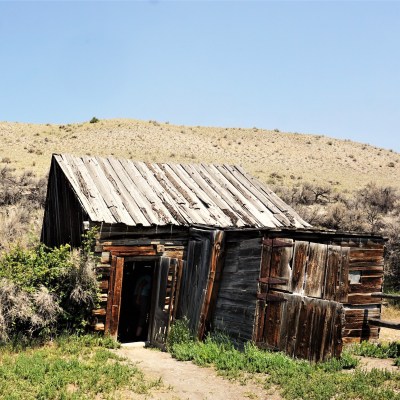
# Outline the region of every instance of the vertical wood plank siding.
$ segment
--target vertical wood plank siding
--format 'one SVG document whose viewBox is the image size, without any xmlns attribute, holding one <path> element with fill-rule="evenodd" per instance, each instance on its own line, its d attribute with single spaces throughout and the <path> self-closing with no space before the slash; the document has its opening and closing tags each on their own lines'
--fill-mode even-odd
<svg viewBox="0 0 400 400">
<path fill-rule="evenodd" d="M 87 219 L 87 214 L 82 207 L 73 190 L 70 183 L 61 170 L 58 164 L 53 160 L 51 166 L 48 185 L 44 217 L 41 235 L 41 241 L 50 247 L 57 246 L 68 243 L 75 247 L 80 245 L 82 240 L 83 226 L 83 221 Z"/>
<path fill-rule="evenodd" d="M 348 264 L 343 264 L 341 255 L 343 247 L 302 240 L 297 241 L 290 238 L 267 238 L 263 240 L 262 267 L 260 271 L 257 299 L 257 305 L 253 338 L 259 346 L 283 351 L 292 356 L 308 359 L 312 361 L 320 361 L 332 356 L 340 355 L 342 344 L 342 337 L 344 321 L 344 313 L 342 304 L 337 300 L 340 284 L 340 277 L 347 275 L 340 273 L 341 269 L 348 269 Z"/>
<path fill-rule="evenodd" d="M 247 239 L 249 240 L 231 241 L 226 242 L 225 259 L 222 277 L 219 290 L 214 318 L 214 328 L 225 332 L 240 342 L 252 340 L 256 304 L 257 286 L 257 281 L 260 273 L 261 255 L 261 238 Z"/>
<path fill-rule="evenodd" d="M 260 274 L 260 293 L 269 293 L 271 302 L 260 297 L 257 309 L 254 335 L 257 340 L 264 340 L 269 347 L 287 351 L 303 358 L 305 352 L 297 347 L 306 343 L 288 343 L 287 335 L 296 332 L 296 324 L 302 325 L 302 333 L 313 336 L 314 353 L 307 353 L 307 358 L 324 357 L 324 353 L 333 354 L 341 348 L 341 337 L 344 342 L 378 339 L 379 328 L 367 325 L 368 317 L 380 315 L 380 300 L 369 296 L 373 291 L 381 291 L 383 278 L 383 262 L 384 242 L 382 238 L 342 238 L 333 234 L 329 241 L 319 242 L 320 238 L 316 235 L 308 241 L 283 238 L 265 239 Z M 323 313 L 334 318 L 335 324 L 331 325 L 331 339 L 335 341 L 330 344 L 331 350 L 317 350 L 315 331 L 324 332 L 315 326 L 320 320 Z M 314 308 L 313 317 L 309 320 L 309 312 L 304 309 L 296 309 L 297 305 L 287 298 L 286 293 L 297 294 L 302 297 L 301 302 L 311 302 Z M 281 321 L 288 320 L 286 313 L 293 319 L 295 312 L 301 313 L 298 322 L 290 322 L 287 326 Z M 281 303 L 274 297 L 278 296 L 277 290 L 286 294 Z M 359 281 L 350 280 L 355 271 L 359 277 Z M 293 241 L 293 252 L 290 248 L 285 248 L 285 242 L 289 244 Z M 279 283 L 280 278 L 286 280 L 285 284 Z M 327 343 L 323 341 L 319 344 L 326 347 Z M 312 301 L 308 299 L 320 299 L 325 301 Z M 332 301 L 337 303 L 335 311 Z M 337 315 L 340 309 L 342 316 Z M 266 313 L 263 307 L 267 307 Z M 295 307 L 295 311 L 290 308 Z"/>
<path fill-rule="evenodd" d="M 187 256 L 185 268 L 183 269 L 180 290 L 180 295 L 177 313 L 177 318 L 188 318 L 189 322 L 189 327 L 193 333 L 197 334 L 199 331 L 201 313 L 207 290 L 207 284 L 209 276 L 211 256 L 212 252 L 212 235 L 211 231 L 192 230 L 191 229 L 187 252 Z"/>
</svg>

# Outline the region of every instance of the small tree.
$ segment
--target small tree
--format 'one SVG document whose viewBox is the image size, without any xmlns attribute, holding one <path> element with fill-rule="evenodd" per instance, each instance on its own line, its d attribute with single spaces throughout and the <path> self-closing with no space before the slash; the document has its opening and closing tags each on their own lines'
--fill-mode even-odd
<svg viewBox="0 0 400 400">
<path fill-rule="evenodd" d="M 387 230 L 388 236 L 388 241 L 386 245 L 386 249 L 387 253 L 386 255 L 385 278 L 385 287 L 391 289 L 395 290 L 400 291 L 400 220 L 397 220 L 388 226 Z"/>
</svg>

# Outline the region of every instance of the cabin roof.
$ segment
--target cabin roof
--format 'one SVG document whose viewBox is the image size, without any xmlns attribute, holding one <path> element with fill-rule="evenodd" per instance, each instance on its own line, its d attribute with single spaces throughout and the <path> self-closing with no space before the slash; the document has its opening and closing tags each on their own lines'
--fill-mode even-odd
<svg viewBox="0 0 400 400">
<path fill-rule="evenodd" d="M 177 226 L 204 225 L 223 228 L 306 228 L 312 227 L 289 206 L 278 197 L 275 193 L 248 174 L 240 166 L 224 165 L 152 163 L 139 162 L 111 157 L 73 156 L 66 154 L 53 154 L 53 162 L 58 164 L 71 186 L 83 208 L 93 222 L 120 223 L 130 226 L 158 226 L 173 225 Z"/>
</svg>

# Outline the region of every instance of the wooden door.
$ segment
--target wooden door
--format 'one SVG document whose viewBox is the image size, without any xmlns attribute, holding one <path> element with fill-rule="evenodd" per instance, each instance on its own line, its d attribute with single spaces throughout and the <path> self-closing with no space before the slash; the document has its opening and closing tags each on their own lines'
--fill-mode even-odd
<svg viewBox="0 0 400 400">
<path fill-rule="evenodd" d="M 123 273 L 124 261 L 124 257 L 112 256 L 111 269 L 110 274 L 109 289 L 107 297 L 107 306 L 106 315 L 105 332 L 115 339 L 117 339 L 119 320 L 121 300 L 122 287 Z"/>
<path fill-rule="evenodd" d="M 155 271 L 154 281 L 152 293 L 152 302 L 150 318 L 150 323 L 148 341 L 153 345 L 163 349 L 165 348 L 166 340 L 170 326 L 173 321 L 175 313 L 174 313 L 178 299 L 182 263 L 179 263 L 178 259 L 166 257 L 161 257 L 159 264 Z"/>
<path fill-rule="evenodd" d="M 348 248 L 304 241 L 294 241 L 290 239 L 264 239 L 263 244 L 262 260 L 257 299 L 257 315 L 254 333 L 255 340 L 260 346 L 283 351 L 290 355 L 315 361 L 323 360 L 332 356 L 340 356 L 342 345 L 342 333 L 344 314 L 341 302 L 346 298 L 348 290 L 346 283 L 348 279 Z"/>
</svg>

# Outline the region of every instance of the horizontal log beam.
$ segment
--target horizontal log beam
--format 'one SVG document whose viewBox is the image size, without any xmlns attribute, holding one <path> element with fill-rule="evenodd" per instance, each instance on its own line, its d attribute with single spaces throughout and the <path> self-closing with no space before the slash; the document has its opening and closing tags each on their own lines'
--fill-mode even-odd
<svg viewBox="0 0 400 400">
<path fill-rule="evenodd" d="M 95 331 L 104 331 L 105 328 L 103 323 L 98 323 L 92 326 Z"/>
<path fill-rule="evenodd" d="M 383 298 L 394 299 L 400 300 L 400 295 L 390 294 L 388 294 L 380 292 L 374 292 L 376 293 L 371 293 L 371 297 L 379 298 Z"/>
<path fill-rule="evenodd" d="M 104 308 L 100 308 L 102 309 L 96 309 L 92 310 L 92 315 L 95 316 L 105 316 L 106 314 L 106 309 Z"/>
<path fill-rule="evenodd" d="M 400 330 L 400 323 L 388 321 L 381 320 L 377 318 L 369 318 L 368 320 L 368 324 L 371 325 L 375 326 L 388 328 L 393 329 Z"/>
<path fill-rule="evenodd" d="M 286 284 L 288 283 L 288 279 L 279 277 L 267 277 L 263 278 L 259 278 L 259 282 L 265 284 Z"/>
</svg>

